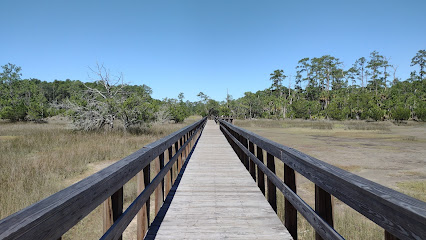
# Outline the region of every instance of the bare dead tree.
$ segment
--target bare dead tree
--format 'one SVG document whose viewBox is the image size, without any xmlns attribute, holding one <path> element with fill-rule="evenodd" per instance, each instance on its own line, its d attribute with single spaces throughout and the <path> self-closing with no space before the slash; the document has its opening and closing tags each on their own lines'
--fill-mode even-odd
<svg viewBox="0 0 426 240">
<path fill-rule="evenodd" d="M 391 65 L 391 66 L 393 70 L 393 83 L 396 83 L 397 80 L 396 75 L 397 70 L 399 66 L 398 65 L 394 66 L 396 65 Z"/>
<path fill-rule="evenodd" d="M 83 83 L 86 88 L 80 95 L 80 101 L 66 101 L 65 103 L 76 128 L 88 131 L 92 130 L 107 129 L 113 129 L 115 120 L 117 119 L 119 102 L 122 98 L 123 90 L 125 86 L 122 73 L 118 76 L 111 76 L 109 71 L 104 66 L 97 63 L 94 69 L 89 67 L 90 71 L 89 78 L 93 80 L 93 84 Z"/>
<path fill-rule="evenodd" d="M 113 129 L 116 120 L 121 121 L 125 131 L 131 126 L 151 121 L 154 119 L 155 108 L 150 100 L 150 89 L 146 89 L 146 86 L 129 86 L 124 83 L 122 74 L 116 76 L 112 76 L 109 71 L 102 65 L 96 64 L 96 69 L 89 68 L 91 72 L 88 77 L 94 82 L 83 84 L 87 88 L 80 95 L 81 99 L 78 101 L 72 101 L 68 100 L 66 104 L 74 124 L 76 128 L 88 131 L 92 130 L 107 129 Z"/>
</svg>

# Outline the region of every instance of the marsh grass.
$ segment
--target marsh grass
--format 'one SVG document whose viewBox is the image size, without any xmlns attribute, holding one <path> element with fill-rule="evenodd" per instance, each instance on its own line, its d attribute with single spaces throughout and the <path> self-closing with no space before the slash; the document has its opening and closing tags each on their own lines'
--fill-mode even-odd
<svg viewBox="0 0 426 240">
<path fill-rule="evenodd" d="M 261 119 L 243 120 L 235 119 L 234 121 L 235 123 L 234 124 L 240 127 L 244 127 L 242 128 L 249 127 L 255 127 L 274 128 L 279 128 L 284 127 L 284 121 L 280 120 Z"/>
<path fill-rule="evenodd" d="M 85 172 L 89 171 L 88 165 L 104 162 L 113 162 L 119 160 L 144 146 L 165 136 L 199 119 L 198 117 L 194 117 L 181 124 L 168 123 L 164 124 L 153 124 L 150 129 L 138 134 L 130 134 L 119 130 L 106 132 L 81 132 L 70 129 L 68 122 L 55 119 L 52 123 L 45 124 L 0 122 L 0 219 L 28 206 L 56 192 L 85 177 Z M 100 208 L 98 207 L 65 235 L 63 239 L 97 239 L 102 230 L 102 217 Z M 124 196 L 126 205 L 136 197 L 136 180 L 132 179 L 125 185 Z"/>
<path fill-rule="evenodd" d="M 390 122 L 377 122 L 355 121 L 357 120 L 349 121 L 343 121 L 321 120 L 316 121 L 312 120 L 292 119 L 281 120 L 259 119 L 253 119 L 249 120 L 235 120 L 235 125 L 245 128 L 305 128 L 323 130 L 341 129 L 350 130 L 376 131 L 385 132 L 389 132 L 393 124 Z"/>
<path fill-rule="evenodd" d="M 344 121 L 343 123 L 345 127 L 346 130 L 357 130 L 376 131 L 382 131 L 389 132 L 392 124 L 389 122 L 375 122 L 355 121 Z"/>
<path fill-rule="evenodd" d="M 397 183 L 398 188 L 405 194 L 418 199 L 426 202 L 426 180 L 417 180 L 415 181 L 409 181 L 401 182 Z"/>
<path fill-rule="evenodd" d="M 384 230 L 373 222 L 334 197 L 332 197 L 333 207 L 334 229 L 346 239 L 364 240 L 365 239 L 383 239 L 384 235 Z M 315 209 L 315 185 L 303 176 L 296 172 L 296 182 L 297 194 L 313 209 Z M 305 240 L 311 240 L 315 239 L 315 231 L 305 218 L 298 212 L 298 239 Z M 277 189 L 277 215 L 284 225 L 284 213 L 285 209 L 284 204 L 285 199 L 283 194 Z M 284 178 L 284 164 L 279 160 L 275 158 L 275 168 L 276 174 L 282 181 Z M 403 186 L 404 187 L 415 189 L 415 190 L 424 192 L 424 183 L 414 183 L 410 182 Z M 338 166 L 348 171 L 354 172 L 359 171 L 362 167 L 355 165 L 349 166 Z M 266 189 L 266 197 L 268 193 L 268 189 Z M 264 151 L 264 160 L 266 156 Z M 266 178 L 265 180 L 265 187 L 266 185 Z"/>
<path fill-rule="evenodd" d="M 403 137 L 403 141 L 417 141 L 418 139 L 414 136 L 408 136 L 404 138 Z"/>
</svg>

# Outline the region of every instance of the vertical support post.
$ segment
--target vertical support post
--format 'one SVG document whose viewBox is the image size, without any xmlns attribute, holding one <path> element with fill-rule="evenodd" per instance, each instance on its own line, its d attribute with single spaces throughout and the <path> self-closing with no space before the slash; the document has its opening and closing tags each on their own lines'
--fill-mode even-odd
<svg viewBox="0 0 426 240">
<path fill-rule="evenodd" d="M 244 164 L 244 161 L 242 155 L 242 151 L 239 147 L 237 143 L 236 146 L 236 147 L 238 151 L 237 154 L 241 162 Z M 236 139 L 240 142 L 242 142 L 242 136 L 235 132 L 234 132 L 236 136 Z"/>
<path fill-rule="evenodd" d="M 108 197 L 103 203 L 103 233 L 104 233 L 111 227 L 113 223 L 112 216 L 112 206 L 111 197 Z"/>
<path fill-rule="evenodd" d="M 137 240 L 143 240 L 149 226 L 150 198 L 148 198 L 147 202 L 143 205 L 140 211 L 138 212 L 137 217 Z M 137 191 L 139 195 L 145 188 L 149 183 L 150 177 L 150 165 L 148 164 L 142 171 L 137 174 Z"/>
<path fill-rule="evenodd" d="M 315 210 L 321 218 L 323 218 L 332 228 L 333 226 L 333 219 L 332 208 L 331 195 L 327 192 L 321 188 L 319 186 L 315 185 Z M 317 232 L 316 235 L 316 240 L 321 240 L 323 239 Z"/>
<path fill-rule="evenodd" d="M 184 151 L 182 151 L 180 155 L 180 163 L 179 174 L 183 165 L 183 163 L 184 159 L 183 161 L 184 155 L 183 157 Z M 182 136 L 179 141 L 180 141 L 180 148 L 182 148 L 183 144 L 183 136 Z"/>
<path fill-rule="evenodd" d="M 398 240 L 400 239 L 396 237 L 387 231 L 385 229 L 385 240 Z"/>
<path fill-rule="evenodd" d="M 253 179 L 256 181 L 256 174 L 255 165 L 254 161 L 250 159 L 249 170 L 250 173 Z M 250 141 L 249 144 L 249 151 L 253 154 L 255 154 L 254 150 L 254 146 L 253 142 Z"/>
<path fill-rule="evenodd" d="M 285 209 L 284 218 L 285 218 L 284 222 L 285 226 L 293 238 L 295 240 L 297 240 L 297 211 L 291 203 L 285 197 Z M 291 168 L 288 165 L 284 164 L 284 182 L 295 194 L 296 192 L 296 184 L 295 171 Z"/>
<path fill-rule="evenodd" d="M 265 183 L 264 174 L 259 167 L 258 165 L 257 168 L 257 181 L 258 185 L 264 196 L 265 194 Z M 264 159 L 263 153 L 263 149 L 258 146 L 257 145 L 256 155 L 257 153 L 257 157 L 263 164 L 264 162 L 263 157 Z"/>
<path fill-rule="evenodd" d="M 159 159 L 160 171 L 164 168 L 164 161 L 165 157 L 164 156 L 164 152 L 159 155 Z M 161 182 L 162 199 L 162 202 L 164 202 L 165 190 L 165 179 L 163 178 Z"/>
<path fill-rule="evenodd" d="M 171 186 L 173 182 L 173 169 L 172 167 L 166 175 L 165 180 L 165 195 L 169 195 L 168 194 L 171 188 Z M 172 158 L 172 147 L 171 145 L 168 149 L 168 160 L 169 162 Z"/>
<path fill-rule="evenodd" d="M 191 151 L 191 140 L 190 142 L 189 140 L 191 135 L 190 135 L 189 131 L 186 135 L 187 137 L 187 141 L 189 141 L 188 143 L 187 148 L 187 157 L 188 157 Z"/>
<path fill-rule="evenodd" d="M 160 209 L 163 201 L 162 190 L 162 184 L 159 184 L 155 190 L 154 194 L 155 198 L 155 205 L 154 207 L 155 213 L 156 216 Z M 160 172 L 161 168 L 160 165 L 160 157 L 158 157 L 154 160 L 155 162 L 154 167 L 155 165 L 155 171 L 156 175 Z"/>
<path fill-rule="evenodd" d="M 123 210 L 123 187 L 119 189 L 110 197 L 103 203 L 103 229 L 105 233 L 113 224 L 119 217 L 122 214 Z M 120 235 L 120 240 L 123 238 Z"/>
<path fill-rule="evenodd" d="M 268 201 L 275 212 L 277 212 L 276 192 L 276 188 L 275 186 L 269 178 L 267 178 L 267 183 L 268 197 Z M 267 153 L 267 166 L 275 175 L 275 163 L 274 156 L 269 153 Z"/>
<path fill-rule="evenodd" d="M 183 151 L 182 166 L 186 160 L 187 156 L 187 147 L 185 146 L 183 150 Z M 182 146 L 186 143 L 187 139 L 187 138 L 186 134 L 182 136 L 183 142 L 182 141 Z"/>
<path fill-rule="evenodd" d="M 176 172 L 174 177 L 176 180 L 176 178 L 178 174 L 180 169 L 179 164 L 180 166 L 180 157 L 181 159 L 180 155 L 179 155 L 176 162 Z M 176 155 L 179 150 L 179 139 L 175 144 L 175 153 Z"/>
<path fill-rule="evenodd" d="M 249 159 L 247 154 L 243 151 L 242 151 L 244 162 L 245 168 L 246 166 L 247 171 L 249 171 Z M 246 138 L 242 136 L 241 137 L 242 141 L 242 145 L 246 148 L 248 149 L 248 143 Z"/>
</svg>

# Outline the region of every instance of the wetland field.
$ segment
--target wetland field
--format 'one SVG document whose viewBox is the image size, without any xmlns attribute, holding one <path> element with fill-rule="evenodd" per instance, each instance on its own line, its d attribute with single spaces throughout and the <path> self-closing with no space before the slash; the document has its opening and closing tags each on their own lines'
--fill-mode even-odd
<svg viewBox="0 0 426 240">
<path fill-rule="evenodd" d="M 426 124 L 417 122 L 406 122 L 399 125 L 389 122 L 337 121 L 267 120 L 236 120 L 234 124 L 286 146 L 294 148 L 309 155 L 362 177 L 426 202 Z M 383 239 L 383 229 L 333 197 L 335 228 L 347 239 Z M 296 174 L 297 192 L 309 205 L 314 206 L 314 184 L 299 174 Z M 313 230 L 300 214 L 298 218 L 299 223 L 298 230 L 300 239 L 315 239 L 315 235 Z M 283 195 L 277 191 L 278 199 L 278 213 L 283 220 Z M 277 176 L 283 177 L 283 166 L 281 162 L 276 161 Z"/>
<path fill-rule="evenodd" d="M 100 132 L 83 132 L 71 130 L 69 122 L 62 118 L 56 116 L 44 124 L 0 122 L 0 219 L 5 217 L 66 187 L 98 171 L 149 143 L 167 135 L 201 118 L 192 116 L 182 124 L 155 124 L 137 134 L 131 134 L 120 131 Z M 234 124 L 284 145 L 291 147 L 343 169 L 426 202 L 426 123 L 410 122 L 397 125 L 390 122 L 332 121 L 317 122 L 297 120 L 236 120 Z M 367 219 L 334 198 L 334 209 L 335 227 L 346 239 L 383 239 L 383 230 Z M 102 214 L 100 206 L 64 235 L 63 239 L 98 239 L 102 234 Z M 297 174 L 297 192 L 310 206 L 314 205 L 314 184 Z M 300 214 L 299 221 L 299 239 L 314 239 L 314 231 Z M 136 183 L 132 179 L 124 188 L 126 204 L 136 197 Z M 134 239 L 135 224 L 133 222 L 123 236 L 127 239 Z M 278 214 L 282 218 L 283 196 L 278 193 Z M 282 177 L 282 164 L 276 161 L 277 174 Z"/>
</svg>

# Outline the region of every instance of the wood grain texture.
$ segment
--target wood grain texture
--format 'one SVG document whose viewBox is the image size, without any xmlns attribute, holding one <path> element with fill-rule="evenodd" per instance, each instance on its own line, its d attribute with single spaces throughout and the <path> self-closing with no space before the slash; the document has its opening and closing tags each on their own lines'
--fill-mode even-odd
<svg viewBox="0 0 426 240">
<path fill-rule="evenodd" d="M 249 171 L 249 159 L 247 155 L 247 153 L 246 155 L 243 151 L 242 155 L 243 154 L 244 165 L 245 165 L 247 171 Z M 248 142 L 246 138 L 242 137 L 241 136 L 242 143 L 245 148 L 248 149 Z"/>
<path fill-rule="evenodd" d="M 250 158 L 249 170 L 250 174 L 255 181 L 256 181 L 256 167 L 253 161 Z M 249 151 L 254 154 L 255 154 L 255 150 L 254 145 L 252 142 L 249 142 Z"/>
<path fill-rule="evenodd" d="M 163 197 L 162 184 L 163 180 L 161 180 L 161 182 L 157 187 L 155 190 L 154 195 L 154 210 L 156 216 L 161 207 L 163 202 Z M 156 175 L 161 171 L 160 162 L 159 158 L 154 161 L 155 162 L 154 167 L 155 165 L 155 171 Z"/>
<path fill-rule="evenodd" d="M 264 174 L 260 168 L 256 165 L 257 171 L 257 180 L 258 186 L 263 194 L 264 196 L 265 194 L 265 183 Z M 258 160 L 263 163 L 263 151 L 259 146 L 255 147 L 257 148 L 256 152 Z"/>
<path fill-rule="evenodd" d="M 161 186 L 161 202 L 164 202 L 165 190 L 165 180 L 167 176 L 167 174 L 163 180 L 162 179 Z M 164 168 L 165 159 L 165 155 L 164 152 L 160 154 L 159 157 L 160 170 Z"/>
<path fill-rule="evenodd" d="M 205 118 L 201 120 L 144 147 L 132 154 L 104 169 L 61 191 L 54 194 L 47 198 L 5 218 L 0 221 L 0 239 L 57 239 L 119 189 L 146 166 L 156 157 L 189 131 L 198 127 L 205 123 Z"/>
<path fill-rule="evenodd" d="M 130 223 L 138 212 L 147 201 L 149 197 L 161 183 L 161 182 L 167 173 L 172 167 L 182 153 L 187 143 L 181 146 L 181 147 L 167 164 L 160 171 L 150 183 L 143 191 L 140 195 L 138 195 L 134 201 L 130 205 L 120 217 L 111 227 L 100 239 L 103 240 L 109 240 L 116 239 L 120 236 Z M 202 130 L 203 126 L 199 126 L 198 130 Z"/>
<path fill-rule="evenodd" d="M 146 203 L 145 203 L 137 215 L 137 240 L 143 240 L 144 237 L 148 229 L 148 224 L 149 220 L 148 219 L 147 208 Z M 145 188 L 146 187 L 144 179 L 144 172 L 142 171 L 137 174 L 137 194 L 139 195 Z M 149 204 L 149 199 L 148 202 Z"/>
<path fill-rule="evenodd" d="M 285 197 L 285 214 L 284 212 L 285 223 L 284 223 L 286 227 L 292 236 L 294 240 L 298 240 L 297 233 L 297 211 L 291 203 Z M 297 193 L 296 186 L 296 182 L 295 171 L 289 167 L 285 164 L 284 165 L 284 182 L 296 195 Z"/>
<path fill-rule="evenodd" d="M 322 218 L 332 227 L 334 226 L 333 221 L 333 209 L 331 196 L 330 194 L 319 187 L 315 185 L 315 210 L 321 218 Z M 323 239 L 317 232 L 315 236 L 316 240 L 323 240 Z"/>
<path fill-rule="evenodd" d="M 270 206 L 243 165 L 213 121 L 209 121 L 192 155 L 172 202 L 158 231 L 156 239 L 291 239 L 291 237 Z"/>
<path fill-rule="evenodd" d="M 353 174 L 319 160 L 296 150 L 282 145 L 260 136 L 249 131 L 221 121 L 221 125 L 233 130 L 235 132 L 242 135 L 250 141 L 270 153 L 296 171 L 332 195 L 371 220 L 395 236 L 401 239 L 426 239 L 426 203 Z"/>
<path fill-rule="evenodd" d="M 114 193 L 111 197 L 112 218 L 113 222 L 113 223 L 117 221 L 123 212 L 124 195 L 123 191 L 123 187 L 122 187 Z M 116 239 L 121 240 L 122 240 L 122 236 L 121 235 Z"/>
<path fill-rule="evenodd" d="M 167 174 L 164 181 L 165 183 L 165 196 L 167 196 L 171 188 L 172 184 L 172 170 L 170 170 Z M 172 156 L 172 147 L 169 147 L 167 153 L 168 159 L 167 157 L 167 162 L 171 160 Z"/>
<path fill-rule="evenodd" d="M 325 239 L 338 239 L 340 240 L 345 239 L 337 233 L 334 229 L 330 227 L 326 221 L 319 217 L 317 213 L 305 202 L 294 192 L 279 178 L 262 162 L 254 155 L 247 150 L 234 136 L 230 136 L 230 140 L 236 143 L 240 149 L 244 150 L 255 163 L 258 167 L 266 176 L 272 183 L 277 188 L 281 191 L 288 200 L 305 218 L 316 231 Z M 229 133 L 226 127 L 222 127 L 223 132 L 229 136 Z"/>
<path fill-rule="evenodd" d="M 172 168 L 174 172 L 174 175 L 173 182 L 175 181 L 177 174 L 179 171 L 178 172 L 179 166 L 179 159 L 174 166 Z M 174 145 L 175 150 L 174 153 L 176 154 L 178 152 L 179 148 L 179 142 L 177 141 Z"/>
<path fill-rule="evenodd" d="M 386 231 L 385 232 L 385 240 L 398 240 L 400 239 L 394 236 L 390 233 Z"/>
<path fill-rule="evenodd" d="M 113 223 L 112 214 L 112 208 L 111 197 L 109 197 L 101 204 L 103 205 L 102 208 L 103 226 L 103 233 L 104 233 L 111 227 Z"/>
<path fill-rule="evenodd" d="M 267 190 L 268 194 L 267 197 L 268 201 L 276 213 L 277 211 L 277 205 L 276 192 L 276 188 L 274 184 L 272 182 L 269 176 L 267 179 Z M 274 156 L 268 153 L 267 154 L 267 166 L 270 171 L 276 176 L 275 173 L 275 163 Z"/>
</svg>

